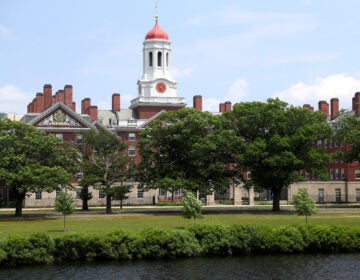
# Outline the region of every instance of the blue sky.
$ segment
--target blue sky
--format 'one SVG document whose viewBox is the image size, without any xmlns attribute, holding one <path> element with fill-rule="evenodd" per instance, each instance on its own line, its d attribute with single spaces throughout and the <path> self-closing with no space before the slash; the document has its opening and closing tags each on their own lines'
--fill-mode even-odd
<svg viewBox="0 0 360 280">
<path fill-rule="evenodd" d="M 354 92 L 360 91 L 360 16 L 360 1 L 356 0 L 213 0 L 158 0 L 159 24 L 169 35 L 172 46 L 172 62 L 173 76 L 178 82 L 178 96 L 186 98 L 188 106 L 192 106 L 192 96 L 203 95 L 203 110 L 218 111 L 219 102 L 264 101 L 271 97 L 278 97 L 292 105 L 299 106 L 308 103 L 317 108 L 318 101 L 338 97 L 341 108 L 349 109 Z M 128 107 L 130 100 L 137 97 L 137 81 L 142 76 L 142 45 L 145 35 L 154 25 L 154 0 L 121 1 L 117 0 L 0 0 L 0 112 L 24 114 L 28 104 L 47 82 L 53 85 L 53 93 L 68 84 L 73 85 L 74 97 L 79 112 L 81 98 L 90 97 L 93 105 L 98 105 L 99 109 L 111 109 L 111 93 L 121 93 L 121 107 Z"/>
</svg>

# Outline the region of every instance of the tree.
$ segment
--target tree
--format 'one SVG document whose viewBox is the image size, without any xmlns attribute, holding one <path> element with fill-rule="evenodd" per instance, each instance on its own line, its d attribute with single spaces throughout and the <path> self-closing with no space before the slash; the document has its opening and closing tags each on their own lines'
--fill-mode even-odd
<svg viewBox="0 0 360 280">
<path fill-rule="evenodd" d="M 141 162 L 139 165 L 139 181 L 148 188 L 159 188 L 172 191 L 177 188 L 197 192 L 207 193 L 217 190 L 228 188 L 230 180 L 233 175 L 234 171 L 227 166 L 234 161 L 233 149 L 240 142 L 234 131 L 230 129 L 230 125 L 228 121 L 222 117 L 213 115 L 208 112 L 203 112 L 190 108 L 185 108 L 180 110 L 165 113 L 151 123 L 148 128 L 141 133 L 138 145 L 141 157 Z"/>
<path fill-rule="evenodd" d="M 61 192 L 59 196 L 56 197 L 55 204 L 55 211 L 60 212 L 63 214 L 64 220 L 64 233 L 66 230 L 66 217 L 67 215 L 71 215 L 74 212 L 75 208 L 74 203 L 74 199 L 72 195 L 66 192 Z"/>
<path fill-rule="evenodd" d="M 338 152 L 336 156 L 343 157 L 346 162 L 360 161 L 360 120 L 358 116 L 350 115 L 345 112 L 338 117 L 335 123 L 337 129 L 334 137 L 336 141 L 340 141 L 346 144 L 342 150 Z"/>
<path fill-rule="evenodd" d="M 111 204 L 113 192 L 112 188 L 120 182 L 121 183 L 125 181 L 130 176 L 129 173 L 128 166 L 130 159 L 124 152 L 127 146 L 126 143 L 120 141 L 117 136 L 109 131 L 105 128 L 100 127 L 98 130 L 92 129 L 83 134 L 84 139 L 83 140 L 85 144 L 89 147 L 92 152 L 90 156 L 89 160 L 84 161 L 84 170 L 86 170 L 85 176 L 87 184 L 91 184 L 97 188 L 104 190 L 106 198 L 106 213 L 112 213 Z"/>
<path fill-rule="evenodd" d="M 305 180 L 300 171 L 305 171 L 313 173 L 324 179 L 328 177 L 326 166 L 331 157 L 322 149 L 318 149 L 315 144 L 320 139 L 326 139 L 331 137 L 332 132 L 331 127 L 326 123 L 326 118 L 322 112 L 314 112 L 298 107 L 288 106 L 288 104 L 277 99 L 269 99 L 267 103 L 259 102 L 247 102 L 235 104 L 232 112 L 226 113 L 226 117 L 232 122 L 234 129 L 243 142 L 237 151 L 237 166 L 242 167 L 244 171 L 249 171 L 251 183 L 255 186 L 264 189 L 271 190 L 273 197 L 273 211 L 280 211 L 280 196 L 283 189 L 288 187 L 292 183 Z"/>
<path fill-rule="evenodd" d="M 112 195 L 113 200 L 120 200 L 120 209 L 124 208 L 123 207 L 123 200 L 127 199 L 128 198 L 127 194 L 131 192 L 132 188 L 132 186 L 130 185 L 124 184 L 126 185 L 121 185 L 115 186 L 111 189 Z"/>
<path fill-rule="evenodd" d="M 189 219 L 193 218 L 194 220 L 197 218 L 202 218 L 202 203 L 196 199 L 195 195 L 192 192 L 188 191 L 186 191 L 182 201 L 182 205 L 183 209 L 182 210 L 182 215 L 185 219 Z"/>
<path fill-rule="evenodd" d="M 316 213 L 316 207 L 315 203 L 308 193 L 308 191 L 304 188 L 299 188 L 298 192 L 294 195 L 294 206 L 298 215 L 307 217 L 306 218 L 306 223 L 307 225 L 308 216 L 310 216 L 315 213 Z"/>
<path fill-rule="evenodd" d="M 69 185 L 71 176 L 65 168 L 68 163 L 68 159 L 62 148 L 61 142 L 53 135 L 46 136 L 43 132 L 32 126 L 19 122 L 7 120 L 0 120 L 0 184 L 12 189 L 16 195 L 15 216 L 22 216 L 23 203 L 26 196 L 31 193 L 45 191 L 53 191 L 61 186 Z"/>
</svg>

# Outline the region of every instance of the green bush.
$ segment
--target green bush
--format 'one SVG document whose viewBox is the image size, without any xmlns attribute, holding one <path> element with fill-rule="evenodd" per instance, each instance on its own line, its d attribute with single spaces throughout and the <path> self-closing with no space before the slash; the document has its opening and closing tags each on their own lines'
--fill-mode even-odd
<svg viewBox="0 0 360 280">
<path fill-rule="evenodd" d="M 68 260 L 86 259 L 86 254 L 85 245 L 87 241 L 85 240 L 87 239 L 85 235 L 79 234 L 68 234 L 70 235 L 65 235 L 61 237 L 55 238 L 55 257 L 59 259 Z"/>
<path fill-rule="evenodd" d="M 153 229 L 148 229 L 144 231 L 140 234 L 139 238 L 133 241 L 131 250 L 134 257 L 139 258 L 157 259 L 164 258 L 187 257 L 200 255 L 201 249 L 194 235 L 186 231 L 157 229 Z"/>
<path fill-rule="evenodd" d="M 53 260 L 54 246 L 54 242 L 51 238 L 46 235 L 42 233 L 32 234 L 28 239 L 24 238 L 25 237 L 13 236 L 9 237 L 4 247 L 4 251 L 6 252 L 7 256 L 7 262 L 14 264 L 21 264 L 44 263 L 51 263 Z"/>
</svg>

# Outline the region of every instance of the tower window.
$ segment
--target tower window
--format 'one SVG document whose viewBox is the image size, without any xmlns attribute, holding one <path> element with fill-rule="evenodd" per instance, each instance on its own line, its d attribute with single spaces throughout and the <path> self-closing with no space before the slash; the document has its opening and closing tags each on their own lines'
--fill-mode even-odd
<svg viewBox="0 0 360 280">
<path fill-rule="evenodd" d="M 162 52 L 158 52 L 157 55 L 157 66 L 160 67 L 162 66 Z"/>
<path fill-rule="evenodd" d="M 153 67 L 153 53 L 151 52 L 149 52 L 149 67 Z"/>
<path fill-rule="evenodd" d="M 166 67 L 169 67 L 169 54 L 167 51 L 166 56 Z"/>
</svg>

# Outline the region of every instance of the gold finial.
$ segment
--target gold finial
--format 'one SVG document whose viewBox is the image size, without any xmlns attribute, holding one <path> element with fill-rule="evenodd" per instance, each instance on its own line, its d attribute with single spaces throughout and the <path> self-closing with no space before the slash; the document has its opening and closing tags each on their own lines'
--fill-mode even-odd
<svg viewBox="0 0 360 280">
<path fill-rule="evenodd" d="M 159 1 L 155 0 L 155 19 L 157 23 L 159 17 L 158 14 L 158 2 Z"/>
</svg>

